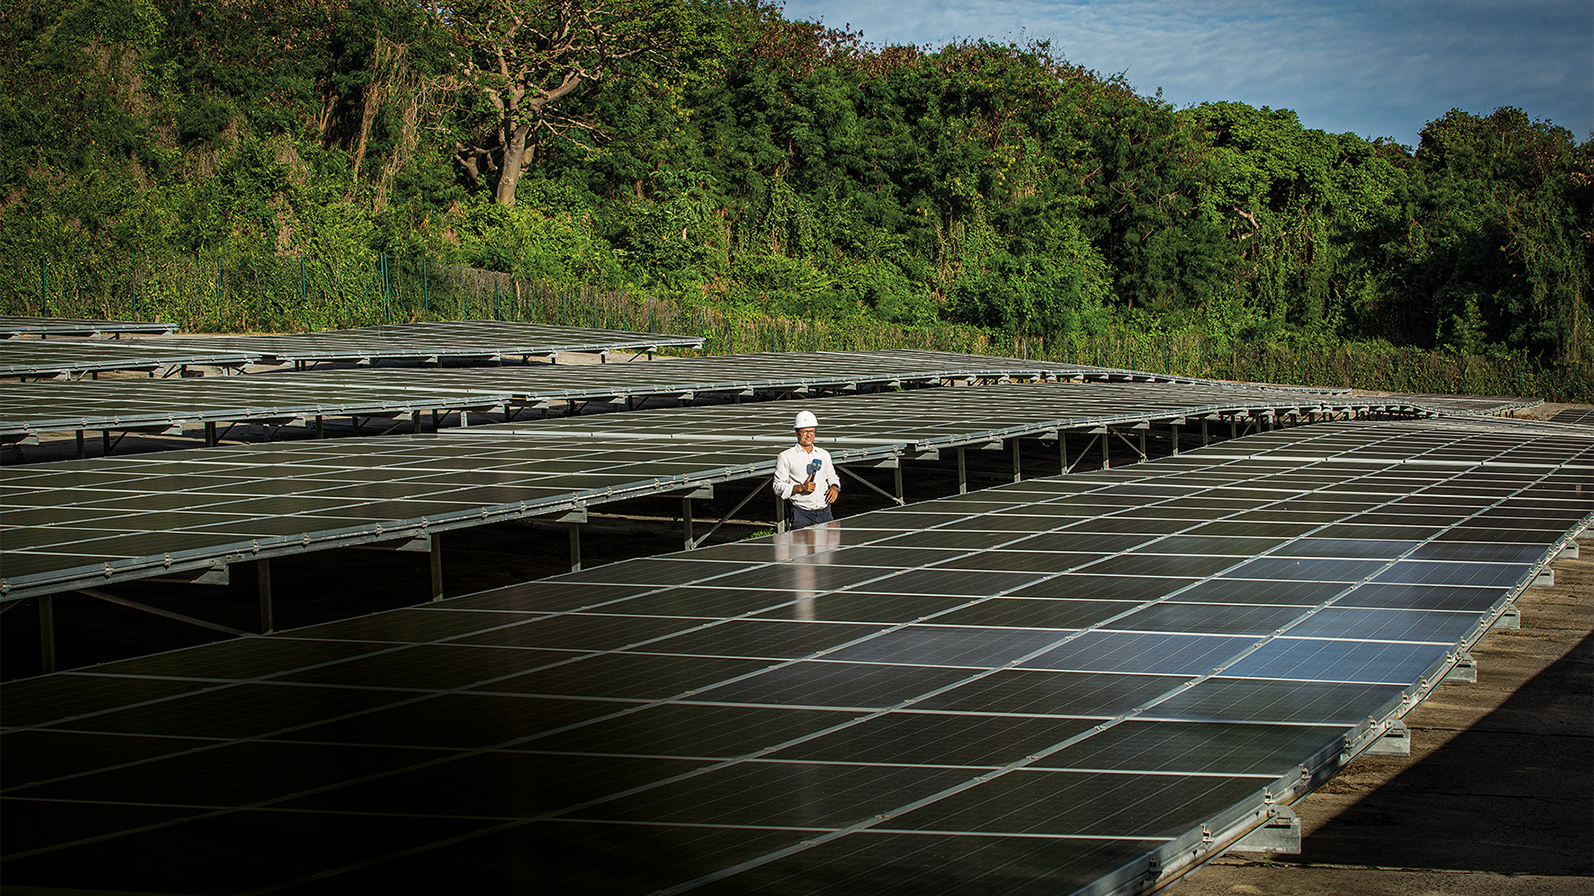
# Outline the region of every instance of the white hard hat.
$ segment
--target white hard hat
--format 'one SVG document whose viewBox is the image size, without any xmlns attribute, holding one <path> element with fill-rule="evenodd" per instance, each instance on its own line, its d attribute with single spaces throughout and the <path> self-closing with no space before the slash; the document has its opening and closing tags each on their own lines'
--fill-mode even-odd
<svg viewBox="0 0 1594 896">
<path fill-rule="evenodd" d="M 801 411 L 796 415 L 794 429 L 817 428 L 817 419 L 810 411 Z"/>
</svg>

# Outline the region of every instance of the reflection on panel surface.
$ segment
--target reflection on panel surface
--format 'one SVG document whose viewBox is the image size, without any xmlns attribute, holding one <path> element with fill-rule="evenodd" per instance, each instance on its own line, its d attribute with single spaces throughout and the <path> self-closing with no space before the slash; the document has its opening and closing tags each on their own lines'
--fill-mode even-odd
<svg viewBox="0 0 1594 896">
<path fill-rule="evenodd" d="M 1129 469 L 1028 482 L 710 550 L 621 563 L 389 613 L 138 659 L 3 686 L 4 823 L 7 884 L 195 894 L 277 887 L 292 893 L 465 888 L 475 891 L 912 893 L 935 889 L 1065 892 L 1126 876 L 1147 884 L 1207 828 L 1221 836 L 1307 776 L 1329 774 L 1374 721 L 1403 713 L 1523 585 L 1566 532 L 1593 511 L 1594 449 L 1586 439 L 1516 438 L 1507 424 L 1438 422 L 1287 429 Z M 1481 462 L 1522 459 L 1475 476 Z"/>
</svg>

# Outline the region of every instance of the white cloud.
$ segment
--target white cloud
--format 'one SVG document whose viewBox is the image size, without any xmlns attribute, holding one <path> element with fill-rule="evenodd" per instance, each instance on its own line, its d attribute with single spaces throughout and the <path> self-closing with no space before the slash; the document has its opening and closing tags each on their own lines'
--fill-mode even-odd
<svg viewBox="0 0 1594 896">
<path fill-rule="evenodd" d="M 1308 127 L 1393 138 L 1414 145 L 1421 126 L 1455 107 L 1483 115 L 1502 105 L 1520 106 L 1531 116 L 1550 119 L 1585 140 L 1594 129 L 1594 5 L 1584 0 L 1461 0 L 1260 2 L 1256 0 L 1030 0 L 904 1 L 869 6 L 830 0 L 788 0 L 787 16 L 861 29 L 870 43 L 937 45 L 959 38 L 1046 39 L 1070 61 L 1109 75 L 1121 72 L 1143 94 L 1163 88 L 1164 98 L 1178 105 L 1223 99 L 1296 110 Z"/>
</svg>

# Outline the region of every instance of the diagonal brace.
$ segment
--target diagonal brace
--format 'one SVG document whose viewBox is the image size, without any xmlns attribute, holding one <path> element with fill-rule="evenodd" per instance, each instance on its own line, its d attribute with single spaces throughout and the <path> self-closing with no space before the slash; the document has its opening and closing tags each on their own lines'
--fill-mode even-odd
<svg viewBox="0 0 1594 896">
<path fill-rule="evenodd" d="M 756 495 L 762 492 L 772 482 L 774 477 L 772 476 L 767 479 L 760 480 L 756 486 L 739 502 L 706 532 L 701 536 L 693 539 L 690 549 L 694 549 L 706 542 L 709 536 L 729 520 Z"/>
<path fill-rule="evenodd" d="M 837 464 L 833 466 L 837 469 L 885 497 L 892 501 L 899 506 L 905 505 L 905 500 L 884 490 L 862 478 L 862 477 L 843 466 Z"/>
<path fill-rule="evenodd" d="M 81 594 L 175 620 L 236 636 L 255 636 L 252 633 L 156 607 L 94 589 L 76 589 Z"/>
</svg>

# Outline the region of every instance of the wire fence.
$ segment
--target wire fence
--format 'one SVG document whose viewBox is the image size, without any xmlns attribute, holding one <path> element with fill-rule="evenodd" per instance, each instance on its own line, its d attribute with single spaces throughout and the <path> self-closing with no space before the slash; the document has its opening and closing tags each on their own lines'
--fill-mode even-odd
<svg viewBox="0 0 1594 896">
<path fill-rule="evenodd" d="M 700 336 L 710 354 L 781 351 L 928 349 L 1058 361 L 1207 378 L 1399 392 L 1515 396 L 1555 401 L 1594 402 L 1594 358 L 1573 364 L 1547 364 L 1524 353 L 1484 357 L 1370 343 L 1291 344 L 1283 341 L 1235 342 L 1197 334 L 1131 333 L 1041 339 L 944 324 L 900 328 L 874 319 L 796 320 L 711 305 L 688 305 L 587 286 L 567 287 L 434 260 L 377 253 L 364 256 L 271 255 L 167 258 L 148 266 L 131 254 L 124 265 L 90 264 L 40 257 L 34 273 L 9 263 L 0 272 L 0 300 L 5 314 L 168 322 L 191 332 L 302 332 L 421 320 L 488 319 Z"/>
</svg>

